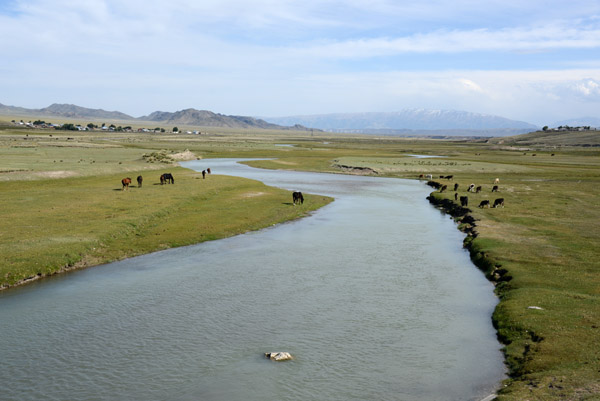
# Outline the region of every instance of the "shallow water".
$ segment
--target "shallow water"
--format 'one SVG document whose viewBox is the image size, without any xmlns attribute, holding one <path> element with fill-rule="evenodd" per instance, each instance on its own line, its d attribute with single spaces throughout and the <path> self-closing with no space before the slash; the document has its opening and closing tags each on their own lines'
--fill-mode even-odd
<svg viewBox="0 0 600 401">
<path fill-rule="evenodd" d="M 310 192 L 334 196 L 337 200 L 304 219 L 230 238 L 161 252 L 59 276 L 0 294 L 0 379 L 3 400 L 166 400 L 479 400 L 492 392 L 504 375 L 502 358 L 490 317 L 496 302 L 490 282 L 474 267 L 461 246 L 463 237 L 450 219 L 431 207 L 424 199 L 429 190 L 420 182 L 366 177 L 258 170 L 223 160 L 185 162 L 184 166 L 201 170 L 210 167 L 213 173 L 241 175 L 304 193 L 306 202 L 310 202 Z M 296 359 L 278 364 L 264 359 L 263 352 L 290 351 Z"/>
</svg>

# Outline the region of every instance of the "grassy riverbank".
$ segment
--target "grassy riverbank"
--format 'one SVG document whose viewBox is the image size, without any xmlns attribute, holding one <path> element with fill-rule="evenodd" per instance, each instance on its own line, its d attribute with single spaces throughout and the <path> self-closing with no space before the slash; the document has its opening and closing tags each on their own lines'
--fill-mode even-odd
<svg viewBox="0 0 600 401">
<path fill-rule="evenodd" d="M 249 164 L 268 168 L 365 174 L 416 179 L 421 174 L 432 174 L 450 190 L 434 196 L 454 201 L 453 183 L 459 183 L 459 195 L 467 195 L 478 235 L 471 245 L 475 259 L 495 281 L 500 301 L 493 318 L 505 347 L 510 376 L 497 397 L 501 400 L 600 400 L 600 264 L 600 207 L 600 153 L 597 148 L 576 146 L 571 136 L 565 144 L 552 137 L 552 147 L 546 147 L 537 136 L 534 142 L 521 139 L 483 142 L 418 140 L 402 138 L 334 135 L 324 133 L 256 132 L 210 132 L 203 136 L 85 133 L 65 134 L 8 129 L 0 132 L 0 181 L 2 217 L 12 225 L 3 225 L 0 241 L 2 255 L 11 255 L 12 267 L 1 272 L 0 279 L 18 281 L 14 266 L 39 264 L 22 276 L 44 274 L 40 266 L 52 265 L 54 269 L 79 263 L 107 261 L 253 229 L 302 215 L 306 210 L 327 203 L 327 199 L 311 198 L 305 209 L 290 207 L 290 192 L 271 189 L 255 182 L 214 175 L 203 181 L 196 173 L 142 157 L 155 151 L 168 156 L 188 149 L 200 157 L 273 157 L 277 160 L 254 161 Z M 133 178 L 139 173 L 148 177 L 143 188 L 120 191 L 120 179 L 126 175 Z M 480 200 L 505 197 L 505 208 L 478 209 Z M 166 170 L 176 174 L 176 185 L 159 186 L 157 176 Z M 465 192 L 471 182 L 484 187 L 479 195 Z M 500 178 L 499 193 L 491 193 L 493 179 Z M 409 154 L 437 155 L 441 158 L 417 159 Z M 454 175 L 453 181 L 438 179 L 440 175 Z"/>
<path fill-rule="evenodd" d="M 0 207 L 3 223 L 0 229 L 0 289 L 71 269 L 95 265 L 168 248 L 221 238 L 257 229 L 301 217 L 331 201 L 327 197 L 306 195 L 303 206 L 291 206 L 291 192 L 266 186 L 256 181 L 212 174 L 203 179 L 201 174 L 166 163 L 150 163 L 143 157 L 161 149 L 130 147 L 128 141 L 112 137 L 109 142 L 95 136 L 82 136 L 44 135 L 40 133 L 5 131 L 0 139 Z M 177 182 L 173 185 L 159 185 L 159 174 L 171 171 Z M 121 180 L 126 176 L 133 177 L 133 184 L 127 191 L 122 191 Z M 138 188 L 134 178 L 138 175 L 146 177 L 142 187 Z M 147 143 L 157 145 L 150 136 Z M 170 155 L 175 151 L 162 151 Z"/>
</svg>

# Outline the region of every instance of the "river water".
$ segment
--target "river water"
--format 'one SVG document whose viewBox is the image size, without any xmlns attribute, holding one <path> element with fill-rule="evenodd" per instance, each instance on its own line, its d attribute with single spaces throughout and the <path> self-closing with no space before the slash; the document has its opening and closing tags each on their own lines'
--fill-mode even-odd
<svg viewBox="0 0 600 401">
<path fill-rule="evenodd" d="M 503 360 L 490 317 L 496 302 L 492 286 L 471 262 L 462 245 L 463 236 L 449 218 L 430 206 L 424 199 L 429 191 L 420 181 L 252 169 L 228 159 L 187 162 L 183 166 L 200 170 L 210 167 L 213 173 L 244 176 L 305 194 L 305 201 L 310 203 L 310 192 L 333 196 L 337 200 L 304 219 L 226 239 L 164 251 L 58 276 L 0 293 L 0 400 L 447 400 L 480 400 L 495 390 L 504 376 Z M 271 362 L 262 355 L 271 351 L 288 351 L 296 357 L 292 362 Z"/>
</svg>

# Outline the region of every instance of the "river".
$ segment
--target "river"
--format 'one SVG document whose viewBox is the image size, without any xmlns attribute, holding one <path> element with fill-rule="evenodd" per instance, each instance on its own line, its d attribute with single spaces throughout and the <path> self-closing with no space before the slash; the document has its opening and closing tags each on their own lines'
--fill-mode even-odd
<svg viewBox="0 0 600 401">
<path fill-rule="evenodd" d="M 226 158 L 182 163 L 185 167 L 201 170 L 210 167 L 213 173 L 243 176 L 304 193 L 306 202 L 310 202 L 310 192 L 336 197 L 334 202 L 303 219 L 221 240 L 164 251 L 54 277 L 0 293 L 0 400 L 453 400 L 480 400 L 494 391 L 504 377 L 503 357 L 490 318 L 497 301 L 492 286 L 472 263 L 462 245 L 463 236 L 450 218 L 430 206 L 425 198 L 430 190 L 421 182 L 396 179 L 253 169 Z M 294 361 L 271 362 L 262 355 L 271 351 L 288 351 L 294 355 Z"/>
</svg>

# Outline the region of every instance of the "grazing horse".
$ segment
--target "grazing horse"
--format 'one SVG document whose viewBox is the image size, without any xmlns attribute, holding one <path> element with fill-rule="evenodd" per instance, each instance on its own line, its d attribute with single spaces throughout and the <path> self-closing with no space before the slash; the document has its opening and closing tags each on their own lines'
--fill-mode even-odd
<svg viewBox="0 0 600 401">
<path fill-rule="evenodd" d="M 208 169 L 206 170 L 208 174 L 211 174 L 211 169 L 210 168 L 206 168 Z"/>
<path fill-rule="evenodd" d="M 494 200 L 493 208 L 502 207 L 503 209 L 504 205 L 504 198 L 499 198 Z"/>
<path fill-rule="evenodd" d="M 485 207 L 490 208 L 490 201 L 488 200 L 482 200 L 479 205 L 478 207 L 480 208 L 484 208 Z"/>
<path fill-rule="evenodd" d="M 304 199 L 302 193 L 300 192 L 293 192 L 293 203 L 295 206 L 298 201 L 301 204 L 303 204 Z"/>
<path fill-rule="evenodd" d="M 165 173 L 160 176 L 160 179 L 161 185 L 164 184 L 171 183 L 169 184 L 174 184 L 174 179 L 171 173 Z"/>
<path fill-rule="evenodd" d="M 124 190 L 128 189 L 132 181 L 131 178 L 127 177 L 128 178 L 123 178 L 121 182 L 122 182 L 122 190 Z"/>
<path fill-rule="evenodd" d="M 494 183 L 495 184 L 499 184 L 500 181 L 499 178 L 495 178 Z"/>
<path fill-rule="evenodd" d="M 137 177 L 137 179 L 138 187 L 141 188 L 142 186 L 143 181 L 143 177 L 141 175 Z"/>
<path fill-rule="evenodd" d="M 482 186 L 477 186 L 475 192 L 477 193 L 481 192 L 482 188 Z"/>
<path fill-rule="evenodd" d="M 202 176 L 204 180 L 206 175 L 206 170 L 202 170 Z"/>
</svg>

